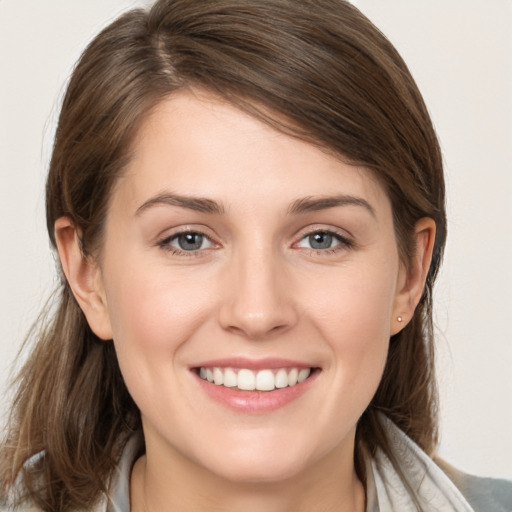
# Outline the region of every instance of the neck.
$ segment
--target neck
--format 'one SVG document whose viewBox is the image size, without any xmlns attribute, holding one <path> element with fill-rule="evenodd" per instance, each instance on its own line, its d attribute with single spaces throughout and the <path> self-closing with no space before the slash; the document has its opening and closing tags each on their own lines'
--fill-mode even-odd
<svg viewBox="0 0 512 512">
<path fill-rule="evenodd" d="M 246 512 L 309 512 L 321 510 L 323 512 L 365 512 L 365 491 L 354 470 L 353 455 L 348 459 L 336 450 L 304 471 L 284 481 L 274 482 L 233 482 L 214 474 L 181 456 L 179 464 L 175 457 L 172 464 L 162 464 L 162 458 L 148 450 L 147 454 L 138 459 L 133 469 L 131 483 L 131 512 L 157 512 L 175 510 L 182 512 L 190 512 L 200 510 L 223 512 L 242 510 Z"/>
</svg>

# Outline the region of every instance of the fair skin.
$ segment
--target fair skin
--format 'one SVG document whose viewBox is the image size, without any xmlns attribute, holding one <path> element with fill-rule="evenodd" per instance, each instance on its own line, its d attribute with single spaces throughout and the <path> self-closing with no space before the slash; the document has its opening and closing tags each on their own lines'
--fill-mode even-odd
<svg viewBox="0 0 512 512">
<path fill-rule="evenodd" d="M 356 475 L 353 460 L 356 423 L 375 393 L 382 375 L 390 338 L 410 320 L 422 291 L 431 256 L 435 230 L 433 220 L 423 218 L 416 226 L 417 252 L 408 266 L 400 262 L 388 196 L 367 170 L 353 167 L 309 144 L 283 134 L 206 93 L 179 92 L 162 102 L 143 124 L 134 143 L 134 155 L 112 194 L 99 258 L 82 258 L 73 222 L 63 217 L 55 223 L 58 246 L 64 271 L 93 331 L 102 339 L 114 342 L 124 379 L 141 412 L 147 453 L 134 466 L 131 489 L 132 511 L 162 511 L 364 511 L 364 489 Z M 265 391 L 237 389 L 201 379 L 200 373 L 216 366 L 225 378 L 226 370 L 272 373 L 311 369 L 311 375 L 299 384 Z"/>
</svg>

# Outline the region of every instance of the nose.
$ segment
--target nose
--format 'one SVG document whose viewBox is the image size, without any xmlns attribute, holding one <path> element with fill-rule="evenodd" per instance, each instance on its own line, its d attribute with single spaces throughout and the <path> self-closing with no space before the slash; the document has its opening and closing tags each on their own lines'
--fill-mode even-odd
<svg viewBox="0 0 512 512">
<path fill-rule="evenodd" d="M 219 314 L 219 321 L 222 328 L 251 340 L 263 340 L 279 333 L 283 333 L 295 325 L 298 317 L 296 309 L 290 293 L 290 283 L 283 265 L 270 249 L 266 252 L 261 251 L 253 252 L 250 256 L 241 254 L 231 262 L 228 279 L 225 284 L 225 292 Z"/>
</svg>

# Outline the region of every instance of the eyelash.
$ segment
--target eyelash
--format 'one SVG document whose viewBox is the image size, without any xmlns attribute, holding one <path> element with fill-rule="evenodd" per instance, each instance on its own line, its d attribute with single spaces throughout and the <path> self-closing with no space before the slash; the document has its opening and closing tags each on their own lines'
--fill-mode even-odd
<svg viewBox="0 0 512 512">
<path fill-rule="evenodd" d="M 176 256 L 187 257 L 197 257 L 202 256 L 206 249 L 189 250 L 189 251 L 180 249 L 175 247 L 171 245 L 171 242 L 177 239 L 181 236 L 188 235 L 186 234 L 198 235 L 209 241 L 210 244 L 215 245 L 215 242 L 207 235 L 198 230 L 189 229 L 191 230 L 183 230 L 166 237 L 158 242 L 157 241 L 157 245 L 164 250 L 172 255 Z"/>
<path fill-rule="evenodd" d="M 298 242 L 293 243 L 294 247 L 299 243 L 307 238 L 317 234 L 332 236 L 338 243 L 338 244 L 331 248 L 322 249 L 308 248 L 302 248 L 307 250 L 310 255 L 319 256 L 323 256 L 335 254 L 341 251 L 353 248 L 354 244 L 351 240 L 335 231 L 327 229 L 313 229 L 301 235 Z M 187 250 L 179 249 L 171 245 L 171 242 L 177 239 L 181 236 L 189 234 L 198 235 L 205 239 L 214 246 L 217 244 L 207 235 L 200 231 L 191 229 L 177 232 L 157 242 L 158 246 L 172 255 L 183 257 L 201 257 L 207 249 Z"/>
<path fill-rule="evenodd" d="M 324 249 L 304 248 L 304 249 L 308 250 L 309 254 L 315 256 L 328 256 L 345 250 L 354 248 L 355 244 L 350 239 L 334 230 L 316 228 L 304 233 L 296 244 L 316 234 L 319 234 L 331 236 L 339 243 L 333 247 Z"/>
</svg>

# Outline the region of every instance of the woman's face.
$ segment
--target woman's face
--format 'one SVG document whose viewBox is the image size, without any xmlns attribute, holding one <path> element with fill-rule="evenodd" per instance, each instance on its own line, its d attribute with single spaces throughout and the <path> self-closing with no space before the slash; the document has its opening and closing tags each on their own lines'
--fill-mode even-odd
<svg viewBox="0 0 512 512">
<path fill-rule="evenodd" d="M 185 461 L 234 481 L 276 481 L 288 478 L 331 459 L 352 461 L 355 425 L 377 389 L 384 368 L 390 335 L 395 331 L 405 273 L 398 257 L 389 198 L 367 170 L 350 166 L 311 145 L 278 132 L 214 97 L 182 92 L 161 103 L 140 129 L 130 164 L 114 190 L 106 222 L 100 285 L 106 304 L 106 311 L 124 379 L 142 414 L 148 458 Z"/>
</svg>

